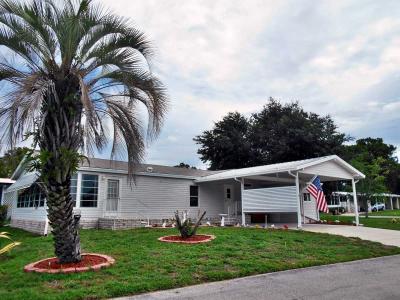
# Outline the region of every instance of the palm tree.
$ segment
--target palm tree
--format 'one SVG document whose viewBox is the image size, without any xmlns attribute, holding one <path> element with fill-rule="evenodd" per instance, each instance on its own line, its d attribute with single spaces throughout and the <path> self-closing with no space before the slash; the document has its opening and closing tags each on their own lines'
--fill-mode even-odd
<svg viewBox="0 0 400 300">
<path fill-rule="evenodd" d="M 158 135 L 168 105 L 164 86 L 151 72 L 152 47 L 142 32 L 132 27 L 129 21 L 106 11 L 89 0 L 34 0 L 28 1 L 0 0 L 0 44 L 12 59 L 3 59 L 0 63 L 0 82 L 3 88 L 0 111 L 1 141 L 11 148 L 28 135 L 32 136 L 35 147 L 40 149 L 36 166 L 41 174 L 41 186 L 46 194 L 49 220 L 54 238 L 55 253 L 61 263 L 80 261 L 80 243 L 73 212 L 73 202 L 69 193 L 71 175 L 76 172 L 80 159 L 80 151 L 91 154 L 94 148 L 101 150 L 111 141 L 111 159 L 125 149 L 129 164 L 129 175 L 133 175 L 134 167 L 143 157 L 146 141 Z M 148 115 L 144 126 L 138 112 L 139 105 L 144 105 Z M 108 135 L 106 123 L 111 123 L 111 131 Z"/>
</svg>

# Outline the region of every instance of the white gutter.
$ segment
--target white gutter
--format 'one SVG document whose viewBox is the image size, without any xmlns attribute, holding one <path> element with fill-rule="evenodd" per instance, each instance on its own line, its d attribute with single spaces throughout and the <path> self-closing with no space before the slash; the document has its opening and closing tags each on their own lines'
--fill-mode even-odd
<svg viewBox="0 0 400 300">
<path fill-rule="evenodd" d="M 148 176 L 159 177 L 174 178 L 185 179 L 196 180 L 201 178 L 201 176 L 195 176 L 179 175 L 162 173 L 148 172 L 136 172 L 138 173 L 134 173 L 134 175 L 141 176 Z M 91 172 L 104 173 L 119 174 L 127 175 L 128 173 L 126 170 L 112 169 L 97 168 L 85 167 L 81 167 L 77 170 L 80 172 Z"/>
</svg>

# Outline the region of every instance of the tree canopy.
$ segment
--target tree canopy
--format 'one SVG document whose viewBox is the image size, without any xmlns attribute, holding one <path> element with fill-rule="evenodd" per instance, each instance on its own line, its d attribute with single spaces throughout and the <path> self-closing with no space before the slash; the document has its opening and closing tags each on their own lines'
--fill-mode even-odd
<svg viewBox="0 0 400 300">
<path fill-rule="evenodd" d="M 16 147 L 18 148 L 11 149 L 6 152 L 3 156 L 4 157 L 0 157 L 0 177 L 3 178 L 7 178 L 11 177 L 11 176 L 21 161 L 27 153 L 31 151 L 31 149 L 30 148 L 22 147 Z"/>
<path fill-rule="evenodd" d="M 180 162 L 182 163 L 178 163 L 180 164 L 173 166 L 178 168 L 193 169 L 198 169 L 194 166 L 190 166 L 190 165 L 183 162 Z"/>
<path fill-rule="evenodd" d="M 303 159 L 334 154 L 339 152 L 344 142 L 348 141 L 349 137 L 342 133 L 338 132 L 337 127 L 330 116 L 320 116 L 314 113 L 307 112 L 296 102 L 285 104 L 271 98 L 261 111 L 253 114 L 248 118 L 237 112 L 229 113 L 220 121 L 215 123 L 213 129 L 205 131 L 193 139 L 200 145 L 198 152 L 202 161 L 210 164 L 210 169 L 227 169 L 253 166 L 263 164 L 270 164 Z"/>
<path fill-rule="evenodd" d="M 252 150 L 249 138 L 250 123 L 246 117 L 237 112 L 233 112 L 228 114 L 220 121 L 215 123 L 214 128 L 210 130 L 204 131 L 202 135 L 196 136 L 194 139 L 200 146 L 198 153 L 201 157 L 202 161 L 210 163 L 210 170 L 239 168 L 254 165 L 252 158 Z"/>
<path fill-rule="evenodd" d="M 395 155 L 396 147 L 392 145 L 384 143 L 382 138 L 365 138 L 363 139 L 358 139 L 354 145 L 347 145 L 342 148 L 341 157 L 365 174 L 367 178 L 360 183 L 361 191 L 368 192 L 372 186 L 375 193 L 382 192 L 400 193 L 400 166 L 397 158 Z"/>
</svg>

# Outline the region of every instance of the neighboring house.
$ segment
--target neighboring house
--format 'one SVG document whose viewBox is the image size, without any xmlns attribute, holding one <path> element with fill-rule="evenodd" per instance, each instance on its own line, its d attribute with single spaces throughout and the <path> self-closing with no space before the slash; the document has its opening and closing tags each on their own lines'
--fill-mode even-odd
<svg viewBox="0 0 400 300">
<path fill-rule="evenodd" d="M 3 200 L 5 191 L 7 188 L 8 187 L 15 182 L 15 181 L 8 178 L 0 178 L 0 205 L 3 205 Z"/>
<path fill-rule="evenodd" d="M 331 210 L 342 208 L 347 212 L 354 212 L 354 207 L 351 202 L 353 196 L 352 192 L 336 191 L 330 195 L 328 202 L 328 206 Z M 373 195 L 373 202 L 372 204 L 380 202 L 385 204 L 385 209 L 393 210 L 394 209 L 400 209 L 400 194 L 380 193 Z M 365 203 L 362 199 L 363 195 L 362 193 L 357 193 L 359 211 L 366 211 Z M 369 207 L 369 211 L 372 209 Z"/>
<path fill-rule="evenodd" d="M 191 218 L 196 218 L 201 212 L 206 211 L 206 219 L 212 222 L 218 222 L 223 214 L 228 224 L 239 223 L 243 224 L 256 223 L 296 223 L 300 227 L 305 221 L 319 219 L 315 201 L 305 190 L 308 183 L 317 175 L 324 181 L 351 180 L 355 188 L 355 180 L 366 178 L 363 174 L 337 156 L 329 156 L 285 163 L 222 171 L 209 171 L 145 164 L 136 167 L 135 182 L 129 182 L 127 175 L 128 166 L 126 162 L 114 161 L 94 158 L 80 166 L 71 183 L 71 191 L 75 204 L 75 212 L 81 214 L 81 225 L 85 228 L 104 228 L 113 229 L 138 227 L 148 223 L 160 223 L 166 219 L 172 219 L 175 210 L 186 211 Z M 47 232 L 46 201 L 35 183 L 38 177 L 36 173 L 26 173 L 21 163 L 11 178 L 17 181 L 6 190 L 5 200 L 11 207 L 11 225 L 42 234 Z"/>
</svg>

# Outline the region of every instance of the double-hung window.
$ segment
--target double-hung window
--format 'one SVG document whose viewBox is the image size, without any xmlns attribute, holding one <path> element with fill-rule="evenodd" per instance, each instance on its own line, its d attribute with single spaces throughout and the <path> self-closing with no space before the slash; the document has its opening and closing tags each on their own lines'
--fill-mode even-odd
<svg viewBox="0 0 400 300">
<path fill-rule="evenodd" d="M 81 185 L 80 203 L 80 207 L 97 207 L 98 197 L 98 175 L 88 174 L 82 174 Z"/>
<path fill-rule="evenodd" d="M 191 187 L 190 185 L 190 207 L 198 207 L 199 199 L 199 187 L 197 186 L 192 185 Z"/>
</svg>

